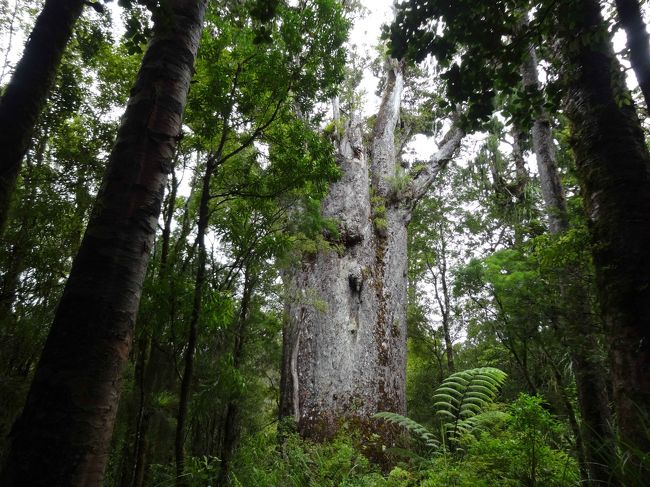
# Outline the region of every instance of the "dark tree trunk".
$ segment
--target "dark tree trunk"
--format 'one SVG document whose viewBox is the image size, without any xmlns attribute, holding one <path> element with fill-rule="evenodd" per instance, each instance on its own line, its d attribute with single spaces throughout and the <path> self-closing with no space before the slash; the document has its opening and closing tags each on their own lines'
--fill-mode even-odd
<svg viewBox="0 0 650 487">
<path fill-rule="evenodd" d="M 303 436 L 320 439 L 334 435 L 343 420 L 368 432 L 378 431 L 379 425 L 373 422 L 372 415 L 381 410 L 405 413 L 407 250 L 407 227 L 413 207 L 460 144 L 462 133 L 455 126 L 444 140 L 440 150 L 428 164 L 409 177 L 399 172 L 401 168 L 396 160 L 394 130 L 398 121 L 403 83 L 401 68 L 395 61 L 388 67 L 384 93 L 371 140 L 371 163 L 367 159 L 359 122 L 353 115 L 340 142 L 339 155 L 343 177 L 331 185 L 323 206 L 323 216 L 337 219 L 339 226 L 338 249 L 323 251 L 305 258 L 301 266 L 288 272 L 286 282 L 288 288 L 287 315 L 288 324 L 285 328 L 281 399 L 281 412 L 294 417 Z M 407 182 L 403 187 L 393 183 L 401 177 Z"/>
<path fill-rule="evenodd" d="M 139 487 L 143 484 L 145 471 L 148 446 L 148 437 L 153 406 L 153 394 L 156 389 L 162 361 L 161 352 L 155 338 L 148 336 L 147 352 L 141 373 L 136 375 L 136 388 L 140 393 L 132 453 L 132 462 L 129 469 L 128 481 L 124 487 Z M 163 211 L 164 221 L 162 236 L 159 275 L 159 282 L 166 287 L 169 279 L 169 256 L 171 228 L 177 192 L 179 184 L 173 171 L 172 173 L 172 181 L 166 209 Z"/>
<path fill-rule="evenodd" d="M 47 0 L 42 11 L 37 19 L 22 56 L 0 102 L 0 234 L 5 228 L 22 160 L 29 147 L 35 126 L 45 104 L 64 51 L 73 31 L 74 26 L 81 14 L 85 4 L 85 0 Z"/>
<path fill-rule="evenodd" d="M 185 452 L 185 438 L 187 418 L 194 367 L 194 357 L 198 339 L 203 297 L 206 279 L 207 250 L 205 244 L 205 235 L 209 222 L 210 183 L 215 167 L 215 158 L 211 156 L 207 160 L 205 172 L 202 181 L 202 187 L 199 208 L 197 235 L 197 247 L 198 253 L 192 309 L 189 326 L 187 345 L 184 358 L 184 367 L 181 384 L 175 441 L 176 481 L 177 486 L 182 486 L 187 484 L 184 474 Z"/>
<path fill-rule="evenodd" d="M 217 485 L 226 485 L 231 459 L 239 436 L 238 429 L 240 402 L 240 395 L 235 392 L 230 398 L 227 404 L 222 426 L 223 436 L 220 459 L 221 459 L 221 468 Z M 250 314 L 251 302 L 255 283 L 255 279 L 252 273 L 253 271 L 249 264 L 245 269 L 244 285 L 235 335 L 235 339 L 233 347 L 233 368 L 238 371 L 242 364 L 245 340 Z"/>
<path fill-rule="evenodd" d="M 629 53 L 630 61 L 646 103 L 646 108 L 650 111 L 650 49 L 649 36 L 642 15 L 640 4 L 638 0 L 615 0 L 619 20 L 625 31 L 627 39 L 626 43 Z"/>
<path fill-rule="evenodd" d="M 622 98 L 629 97 L 602 18 L 599 2 L 592 0 L 582 0 L 560 6 L 560 20 L 572 19 L 571 27 L 558 22 L 567 88 L 566 114 L 570 122 L 572 135 L 571 141 L 590 223 L 598 293 L 611 349 L 611 369 L 614 398 L 622 448 L 633 455 L 628 472 L 635 466 L 643 470 L 637 454 L 650 452 L 650 438 L 646 429 L 650 407 L 650 251 L 650 159 L 638 118 L 633 106 L 619 103 Z M 646 465 L 645 470 L 635 474 L 640 484 L 650 485 L 650 476 Z M 576 43 L 575 38 L 592 38 L 590 43 Z"/>
<path fill-rule="evenodd" d="M 136 340 L 135 349 L 135 355 L 134 386 L 132 397 L 128 398 L 128 404 L 124 404 L 124 399 L 120 405 L 120 411 L 128 418 L 128 427 L 126 432 L 121 461 L 122 465 L 119 485 L 122 487 L 131 487 L 134 470 L 134 459 L 136 456 L 136 446 L 138 438 L 138 432 L 142 417 L 145 394 L 145 384 L 144 380 L 145 372 L 151 345 L 151 337 L 146 331 L 142 331 L 140 337 Z"/>
<path fill-rule="evenodd" d="M 190 83 L 206 5 L 206 0 L 169 0 L 164 19 L 155 19 L 155 33 L 146 53 L 113 149 L 102 185 L 78 254 L 74 262 L 32 385 L 23 414 L 12 430 L 10 451 L 1 476 L 2 486 L 42 485 L 96 486 L 102 483 L 119 395 L 122 372 L 127 361 L 143 282 L 157 224 L 165 182 L 181 128 L 181 119 Z"/>
<path fill-rule="evenodd" d="M 603 333 L 593 315 L 590 294 L 584 283 L 584 273 L 575 266 L 567 266 L 563 271 L 561 290 L 564 303 L 562 310 L 562 325 L 557 331 L 562 341 L 568 348 L 574 371 L 578 395 L 578 401 L 583 423 L 577 443 L 584 448 L 586 464 L 581 466 L 582 471 L 590 473 L 588 479 L 595 484 L 610 482 L 611 468 L 614 456 L 613 433 L 611 427 L 611 418 L 604 365 L 600 360 L 598 336 Z M 569 218 L 560 176 L 556 162 L 555 148 L 549 118 L 540 107 L 542 113 L 535 119 L 532 131 L 533 146 L 536 157 L 542 194 L 548 217 L 550 233 L 557 235 L 569 231 Z M 522 70 L 523 83 L 526 88 L 538 88 L 537 62 L 535 53 L 532 48 Z"/>
</svg>

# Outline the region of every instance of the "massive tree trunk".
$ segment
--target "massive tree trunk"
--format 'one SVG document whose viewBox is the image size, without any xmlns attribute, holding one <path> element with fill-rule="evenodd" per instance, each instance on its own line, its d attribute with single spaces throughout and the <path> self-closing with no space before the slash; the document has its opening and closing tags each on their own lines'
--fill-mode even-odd
<svg viewBox="0 0 650 487">
<path fill-rule="evenodd" d="M 22 160 L 29 147 L 35 125 L 44 106 L 66 46 L 71 36 L 75 23 L 80 16 L 86 3 L 84 0 L 47 0 L 30 35 L 23 54 L 0 101 L 0 233 L 4 231 Z"/>
<path fill-rule="evenodd" d="M 399 116 L 403 79 L 400 65 L 393 60 L 388 67 L 384 92 L 368 151 L 363 145 L 359 120 L 353 115 L 339 144 L 339 159 L 343 176 L 332 185 L 322 207 L 323 216 L 338 220 L 339 234 L 330 236 L 333 248 L 306 256 L 301 266 L 288 272 L 286 280 L 289 294 L 284 342 L 283 373 L 281 389 L 281 414 L 294 416 L 302 436 L 320 439 L 334 435 L 342 421 L 347 420 L 353 425 L 372 431 L 371 416 L 381 410 L 405 413 L 407 250 L 407 228 L 415 202 L 422 196 L 439 170 L 451 157 L 461 140 L 461 131 L 454 127 L 430 163 L 409 176 L 396 163 L 394 132 Z"/>
<path fill-rule="evenodd" d="M 164 188 L 171 161 L 181 129 L 181 119 L 189 87 L 207 1 L 203 0 L 170 0 L 155 22 L 155 33 L 146 53 L 113 149 L 99 194 L 79 251 L 67 282 L 22 415 L 13 427 L 10 451 L 1 477 L 3 485 L 48 485 L 91 486 L 101 485 L 119 396 L 122 372 L 128 358 L 138 304 L 155 232 Z"/>
<path fill-rule="evenodd" d="M 562 309 L 562 327 L 557 332 L 569 351 L 573 366 L 578 394 L 578 402 L 583 421 L 578 444 L 583 446 L 587 463 L 581 470 L 589 473 L 589 480 L 595 483 L 608 483 L 611 477 L 611 468 L 614 457 L 613 436 L 605 371 L 599 352 L 601 348 L 598 338 L 602 332 L 592 310 L 590 294 L 584 283 L 584 273 L 574 265 L 569 265 L 563 270 L 562 291 L 564 302 Z M 542 194 L 548 217 L 550 232 L 556 236 L 569 230 L 569 218 L 563 189 L 556 161 L 555 148 L 549 118 L 540 107 L 541 112 L 535 120 L 532 130 L 533 147 L 535 152 Z M 526 88 L 538 88 L 537 58 L 532 48 L 523 66 L 522 73 L 523 83 Z"/>
<path fill-rule="evenodd" d="M 562 39 L 563 67 L 567 90 L 566 114 L 570 122 L 573 148 L 592 233 L 594 261 L 599 299 L 611 348 L 611 366 L 613 390 L 622 447 L 634 455 L 650 451 L 650 437 L 646 430 L 650 405 L 650 251 L 650 159 L 638 118 L 633 107 L 620 101 L 629 96 L 602 19 L 599 2 L 592 0 L 582 0 L 560 5 L 558 28 Z M 644 472 L 636 473 L 642 484 L 650 484 L 649 472 L 646 465 Z M 589 35 L 590 43 L 575 42 Z M 570 26 L 561 22 L 571 18 Z M 643 470 L 640 462 L 631 462 Z"/>
<path fill-rule="evenodd" d="M 626 44 L 629 51 L 630 61 L 646 103 L 646 107 L 650 112 L 650 47 L 649 36 L 642 15 L 640 4 L 638 0 L 615 0 L 619 20 L 625 31 L 627 39 Z"/>
</svg>

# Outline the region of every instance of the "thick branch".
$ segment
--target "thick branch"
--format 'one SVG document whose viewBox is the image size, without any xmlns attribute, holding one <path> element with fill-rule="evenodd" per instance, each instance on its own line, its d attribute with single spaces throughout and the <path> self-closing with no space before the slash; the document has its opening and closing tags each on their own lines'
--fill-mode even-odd
<svg viewBox="0 0 650 487">
<path fill-rule="evenodd" d="M 389 186 L 390 178 L 395 176 L 396 157 L 394 132 L 399 119 L 402 93 L 404 85 L 401 63 L 391 58 L 388 62 L 385 86 L 373 133 L 372 146 L 372 164 L 371 168 L 372 184 L 377 194 L 381 196 L 387 196 L 389 192 Z"/>
<path fill-rule="evenodd" d="M 417 167 L 413 175 L 413 179 L 411 185 L 411 196 L 413 204 L 423 197 L 435 179 L 439 171 L 446 166 L 453 157 L 459 148 L 465 133 L 455 122 L 445 135 L 440 145 L 439 149 L 430 159 L 426 165 Z"/>
</svg>

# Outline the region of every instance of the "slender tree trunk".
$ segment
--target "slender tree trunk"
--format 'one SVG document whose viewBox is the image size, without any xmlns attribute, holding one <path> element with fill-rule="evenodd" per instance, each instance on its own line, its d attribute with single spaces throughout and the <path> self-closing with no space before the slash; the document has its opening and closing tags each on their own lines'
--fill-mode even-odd
<svg viewBox="0 0 650 487">
<path fill-rule="evenodd" d="M 441 167 L 447 162 L 460 143 L 460 131 L 454 128 L 430 164 L 413 174 L 404 187 L 394 183 L 402 174 L 396 161 L 394 131 L 398 121 L 403 81 L 400 65 L 393 61 L 389 64 L 384 93 L 371 140 L 372 163 L 368 163 L 359 122 L 353 115 L 340 142 L 339 151 L 342 179 L 332 184 L 322 207 L 323 216 L 338 220 L 339 232 L 335 242 L 340 248 L 306 256 L 301 266 L 290 271 L 288 279 L 287 325 L 285 329 L 281 411 L 293 415 L 303 436 L 319 439 L 333 436 L 346 418 L 367 434 L 382 427 L 371 419 L 378 410 L 405 413 L 407 250 L 407 226 L 415 203 L 424 193 Z"/>
<path fill-rule="evenodd" d="M 220 458 L 221 460 L 221 468 L 217 485 L 226 485 L 231 460 L 234 449 L 238 439 L 238 430 L 240 394 L 235 392 L 230 398 L 227 405 L 222 427 L 223 435 L 223 439 Z M 255 279 L 252 273 L 253 271 L 249 263 L 245 270 L 244 285 L 238 320 L 235 332 L 235 339 L 233 349 L 233 369 L 240 370 L 242 362 L 246 334 L 250 316 L 251 301 L 255 284 Z"/>
<path fill-rule="evenodd" d="M 45 104 L 66 46 L 72 34 L 75 23 L 82 13 L 85 0 L 47 0 L 37 19 L 22 56 L 0 102 L 0 233 L 4 231 L 22 160 L 29 147 L 35 126 Z"/>
<path fill-rule="evenodd" d="M 524 134 L 516 125 L 513 129 L 511 134 L 513 138 L 512 153 L 515 165 L 516 185 L 514 192 L 518 202 L 522 205 L 525 201 L 525 190 L 530 178 L 525 163 L 523 145 Z"/>
<path fill-rule="evenodd" d="M 427 261 L 427 266 L 431 274 L 433 279 L 435 299 L 436 299 L 442 319 L 443 336 L 445 344 L 445 352 L 447 360 L 447 372 L 449 376 L 455 372 L 454 360 L 453 343 L 451 336 L 451 313 L 450 298 L 447 279 L 447 275 L 446 244 L 442 226 L 440 225 L 439 232 L 439 236 L 441 244 L 440 251 L 436 256 L 439 273 L 437 275 L 431 263 Z"/>
<path fill-rule="evenodd" d="M 120 409 L 126 409 L 126 416 L 128 420 L 127 432 L 126 432 L 122 455 L 122 465 L 119 485 L 122 487 L 131 487 L 133 478 L 134 468 L 134 464 L 136 456 L 136 445 L 138 442 L 138 433 L 142 419 L 143 409 L 145 398 L 145 373 L 151 346 L 151 337 L 146 331 L 142 331 L 140 337 L 136 340 L 135 351 L 135 369 L 134 373 L 135 377 L 132 397 L 128 398 L 128 404 L 122 404 L 127 401 L 123 401 L 120 405 Z"/>
<path fill-rule="evenodd" d="M 215 161 L 214 157 L 208 157 L 202 183 L 202 189 L 200 201 L 197 234 L 197 271 L 195 280 L 192 311 L 189 326 L 187 346 L 184 358 L 184 369 L 181 384 L 175 441 L 176 479 L 177 486 L 182 486 L 187 484 L 184 474 L 185 452 L 184 446 L 185 442 L 186 425 L 194 366 L 194 357 L 198 338 L 206 276 L 207 254 L 205 243 L 205 234 L 207 230 L 209 221 L 210 183 L 215 167 Z"/>
<path fill-rule="evenodd" d="M 633 455 L 628 472 L 637 466 L 636 478 L 641 484 L 650 485 L 650 471 L 638 461 L 638 455 L 650 451 L 650 437 L 646 428 L 650 409 L 650 251 L 650 159 L 638 118 L 633 106 L 619 103 L 621 99 L 629 96 L 602 17 L 599 2 L 592 0 L 581 0 L 558 6 L 560 19 L 572 19 L 571 27 L 558 22 L 564 58 L 564 76 L 567 86 L 566 111 L 572 134 L 571 140 L 581 185 L 590 222 L 597 289 L 611 349 L 611 369 L 614 398 L 622 447 Z M 576 44 L 575 39 L 588 35 L 593 42 Z"/>
<path fill-rule="evenodd" d="M 582 437 L 578 440 L 585 450 L 587 464 L 583 471 L 588 471 L 590 480 L 596 484 L 610 481 L 614 449 L 605 369 L 598 353 L 601 348 L 598 339 L 601 331 L 592 311 L 590 295 L 585 285 L 583 272 L 575 266 L 568 266 L 563 272 L 561 287 L 565 303 L 562 310 L 563 327 L 557 331 L 561 339 L 567 347 L 572 361 L 578 392 L 578 401 L 584 425 L 580 431 Z M 536 157 L 542 193 L 548 216 L 550 232 L 556 236 L 569 230 L 569 220 L 564 193 L 556 161 L 555 148 L 548 116 L 542 112 L 534 122 L 532 131 L 533 145 Z M 523 82 L 526 88 L 538 88 L 537 62 L 535 53 L 532 48 L 522 70 Z"/>
<path fill-rule="evenodd" d="M 619 20 L 625 31 L 627 39 L 626 44 L 629 51 L 630 61 L 646 103 L 646 108 L 650 111 L 650 47 L 649 36 L 642 15 L 640 4 L 639 0 L 615 0 Z"/>
<path fill-rule="evenodd" d="M 146 53 L 113 149 L 102 185 L 78 254 L 74 262 L 32 385 L 24 411 L 12 430 L 10 451 L 0 479 L 4 486 L 40 485 L 95 486 L 102 483 L 119 395 L 122 372 L 128 358 L 138 304 L 159 215 L 163 191 L 181 127 L 181 119 L 189 87 L 206 5 L 205 0 L 169 0 L 162 19 L 155 18 L 155 33 Z"/>
<path fill-rule="evenodd" d="M 537 163 L 541 188 L 551 233 L 556 234 L 565 232 L 569 226 L 568 216 L 565 198 L 556 161 L 555 148 L 551 128 L 549 116 L 540 108 L 541 113 L 535 118 L 532 130 L 533 147 Z M 522 67 L 522 79 L 524 87 L 529 90 L 539 88 L 537 65 L 537 58 L 534 48 L 530 47 L 529 54 Z"/>
</svg>

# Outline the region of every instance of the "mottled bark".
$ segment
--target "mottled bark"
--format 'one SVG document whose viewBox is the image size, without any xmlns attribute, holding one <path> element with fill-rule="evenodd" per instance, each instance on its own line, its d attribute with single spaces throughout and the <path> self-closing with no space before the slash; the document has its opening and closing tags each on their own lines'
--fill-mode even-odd
<svg viewBox="0 0 650 487">
<path fill-rule="evenodd" d="M 650 111 L 650 47 L 649 36 L 643 18 L 639 0 L 615 0 L 619 21 L 624 29 L 627 37 L 626 43 L 629 53 L 630 61 L 638 82 L 646 104 L 646 108 Z"/>
<path fill-rule="evenodd" d="M 86 2 L 82 0 L 47 0 L 42 11 L 39 15 L 25 47 L 24 52 L 0 101 L 0 233 L 4 230 L 22 161 L 29 147 L 35 126 L 45 104 L 64 51 L 71 36 L 75 24 L 82 12 Z"/>
<path fill-rule="evenodd" d="M 571 141 L 590 224 L 597 290 L 611 350 L 611 374 L 621 446 L 634 455 L 626 470 L 643 484 L 650 484 L 649 470 L 638 462 L 638 454 L 650 451 L 650 438 L 645 427 L 650 409 L 650 252 L 650 158 L 634 107 L 620 103 L 621 99 L 629 96 L 602 17 L 599 3 L 594 0 L 583 0 L 560 6 L 559 19 L 573 19 L 570 27 L 558 22 L 564 58 L 563 73 L 567 88 L 566 109 L 572 136 Z M 592 40 L 588 43 L 575 42 L 586 36 Z M 634 466 L 642 471 L 633 473 Z"/>
<path fill-rule="evenodd" d="M 563 271 L 561 290 L 564 303 L 561 311 L 563 325 L 557 331 L 561 340 L 568 348 L 572 363 L 578 392 L 578 401 L 583 423 L 579 433 L 578 444 L 584 448 L 586 464 L 581 469 L 589 474 L 586 480 L 596 484 L 610 481 L 614 449 L 605 368 L 600 358 L 601 347 L 598 338 L 603 333 L 592 311 L 591 296 L 584 283 L 584 273 L 575 266 L 567 266 Z M 543 198 L 547 212 L 550 232 L 556 236 L 569 230 L 569 219 L 562 185 L 556 162 L 555 147 L 548 117 L 540 106 L 540 113 L 534 122 L 532 136 Z M 529 89 L 538 89 L 537 60 L 533 48 L 521 69 L 524 86 Z"/>
<path fill-rule="evenodd" d="M 163 19 L 155 18 L 155 33 L 145 55 L 113 148 L 92 215 L 63 293 L 21 417 L 15 424 L 11 436 L 11 448 L 1 477 L 2 485 L 40 485 L 95 486 L 102 483 L 119 395 L 122 372 L 127 362 L 143 282 L 157 224 L 165 182 L 181 128 L 181 119 L 189 87 L 206 5 L 204 0 L 169 0 Z"/>
<path fill-rule="evenodd" d="M 449 159 L 461 141 L 459 136 L 452 147 L 445 144 L 454 137 L 446 138 L 443 147 L 427 166 L 412 176 L 404 174 L 396 159 L 394 132 L 399 116 L 403 80 L 400 65 L 392 60 L 388 66 L 384 93 L 370 143 L 371 162 L 361 136 L 360 121 L 354 116 L 348 122 L 339 146 L 339 159 L 343 175 L 340 180 L 332 184 L 323 205 L 323 216 L 338 220 L 339 236 L 329 236 L 339 247 L 304 257 L 302 266 L 288 271 L 286 280 L 289 296 L 287 303 L 287 324 L 285 328 L 281 396 L 281 413 L 293 415 L 303 436 L 317 439 L 332 436 L 344 420 L 369 432 L 379 428 L 370 421 L 373 414 L 381 410 L 405 413 L 407 250 L 407 227 L 414 204 L 424 193 L 439 170 Z"/>
</svg>

